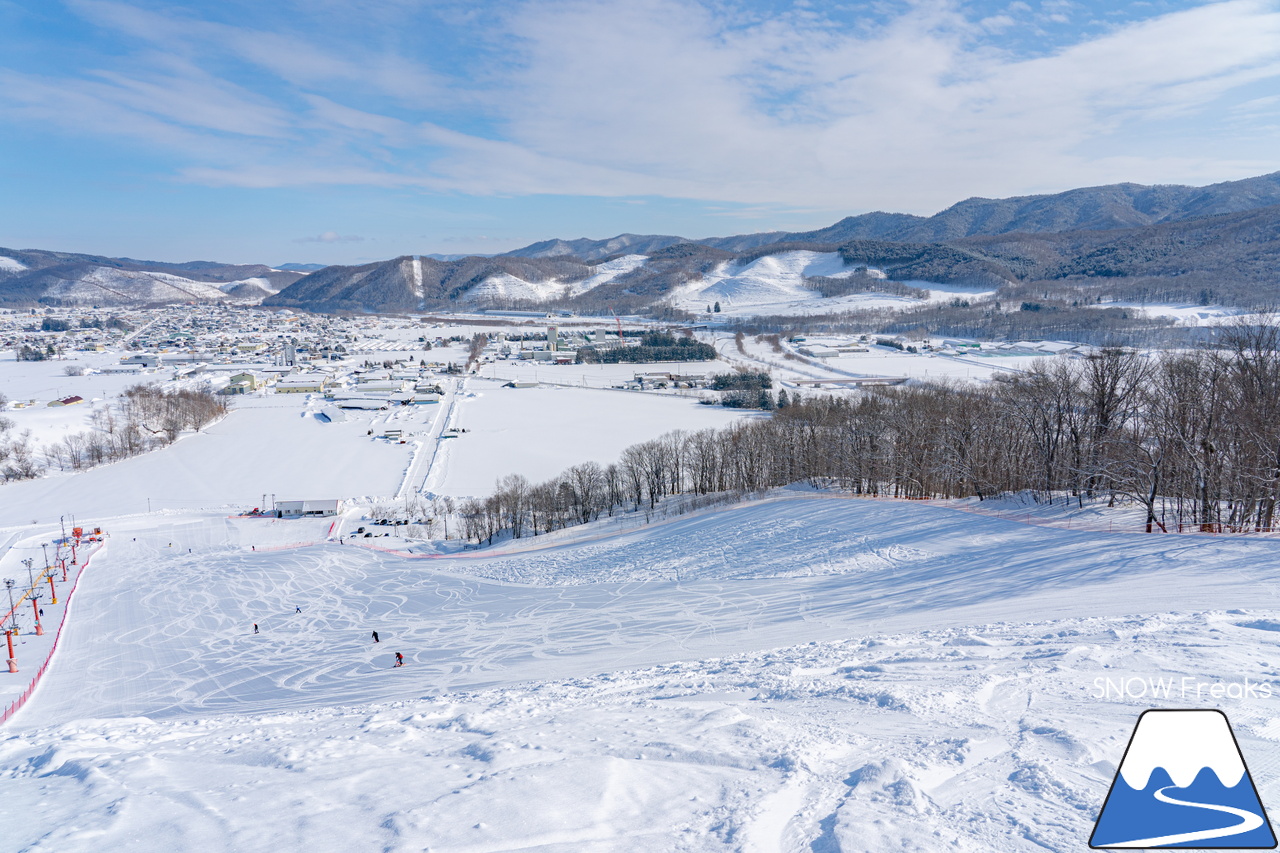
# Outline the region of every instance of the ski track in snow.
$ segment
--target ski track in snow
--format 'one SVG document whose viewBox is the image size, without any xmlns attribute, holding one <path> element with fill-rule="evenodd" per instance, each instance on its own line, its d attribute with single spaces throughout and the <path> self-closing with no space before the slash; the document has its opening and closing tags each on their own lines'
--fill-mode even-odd
<svg viewBox="0 0 1280 853">
<path fill-rule="evenodd" d="M 516 554 L 411 559 L 348 545 L 265 551 L 292 540 L 323 538 L 327 524 L 258 521 L 189 514 L 136 534 L 121 527 L 84 579 L 56 663 L 26 709 L 0 735 L 0 848 L 18 850 L 494 850 L 606 851 L 1075 850 L 1084 846 L 1135 717 L 1152 699 L 1097 700 L 1095 677 L 1280 678 L 1280 635 L 1267 629 L 1274 605 L 1278 542 L 1088 533 L 1040 528 L 916 504 L 798 499 L 751 504 L 593 542 Z M 1280 715 L 1280 697 L 1227 708 L 1260 781 Z M 393 651 L 405 652 L 407 667 L 391 669 Z"/>
</svg>

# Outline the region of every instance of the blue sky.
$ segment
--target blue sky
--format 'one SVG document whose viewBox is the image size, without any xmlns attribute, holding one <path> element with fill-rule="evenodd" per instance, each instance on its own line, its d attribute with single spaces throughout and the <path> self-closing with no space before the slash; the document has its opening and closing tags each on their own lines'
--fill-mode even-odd
<svg viewBox="0 0 1280 853">
<path fill-rule="evenodd" d="M 550 237 L 607 237 L 625 231 L 703 236 L 824 226 L 843 216 L 877 209 L 929 214 L 971 195 L 998 197 L 1123 181 L 1204 184 L 1280 170 L 1280 0 L 1112 3 L 1061 0 L 965 3 L 939 1 L 842 3 L 714 0 L 423 2 L 416 0 L 217 0 L 0 0 L 0 245 L 171 260 L 353 263 L 411 253 L 494 253 Z"/>
</svg>

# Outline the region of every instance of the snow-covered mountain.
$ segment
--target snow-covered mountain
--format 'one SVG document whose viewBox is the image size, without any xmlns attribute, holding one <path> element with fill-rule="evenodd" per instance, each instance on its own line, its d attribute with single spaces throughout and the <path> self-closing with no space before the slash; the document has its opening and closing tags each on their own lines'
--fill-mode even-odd
<svg viewBox="0 0 1280 853">
<path fill-rule="evenodd" d="M 845 219 L 811 232 L 768 232 L 692 241 L 667 235 L 623 235 L 605 240 L 550 240 L 497 256 L 442 260 L 420 257 L 424 286 L 368 287 L 404 263 L 403 258 L 362 267 L 332 267 L 312 274 L 270 300 L 273 305 L 318 310 L 400 311 L 427 308 L 446 310 L 456 303 L 516 307 L 554 302 L 560 307 L 591 312 L 607 310 L 664 314 L 675 308 L 695 312 L 719 301 L 739 314 L 833 313 L 853 308 L 914 304 L 903 299 L 923 297 L 900 283 L 925 282 L 998 294 L 1016 306 L 1035 298 L 1058 300 L 1067 308 L 1110 302 L 1160 301 L 1247 306 L 1280 299 L 1280 173 L 1202 188 L 1119 185 L 1003 200 L 970 199 L 929 218 L 879 212 Z M 891 285 L 877 287 L 862 270 L 880 270 Z"/>
<path fill-rule="evenodd" d="M 275 269 L 261 265 L 232 265 L 201 261 L 178 264 L 45 251 L 0 249 L 0 304 L 99 305 L 137 305 L 224 300 L 259 301 L 300 278 L 304 273 Z"/>
</svg>

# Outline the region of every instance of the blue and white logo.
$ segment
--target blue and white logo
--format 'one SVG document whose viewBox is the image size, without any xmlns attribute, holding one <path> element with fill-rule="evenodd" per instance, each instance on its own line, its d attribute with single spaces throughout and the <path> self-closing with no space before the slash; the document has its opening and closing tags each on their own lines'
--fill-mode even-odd
<svg viewBox="0 0 1280 853">
<path fill-rule="evenodd" d="M 1090 839 L 1090 848 L 1272 849 L 1278 844 L 1225 714 L 1216 710 L 1147 710 L 1140 717 Z"/>
</svg>

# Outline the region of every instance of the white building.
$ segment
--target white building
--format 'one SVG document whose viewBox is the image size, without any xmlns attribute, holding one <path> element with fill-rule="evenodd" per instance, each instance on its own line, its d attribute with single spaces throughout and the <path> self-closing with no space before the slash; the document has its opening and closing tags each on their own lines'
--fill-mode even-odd
<svg viewBox="0 0 1280 853">
<path fill-rule="evenodd" d="M 278 517 L 285 518 L 318 517 L 336 516 L 340 511 L 342 503 L 338 498 L 329 500 L 315 500 L 281 501 L 275 504 L 275 511 Z"/>
</svg>

